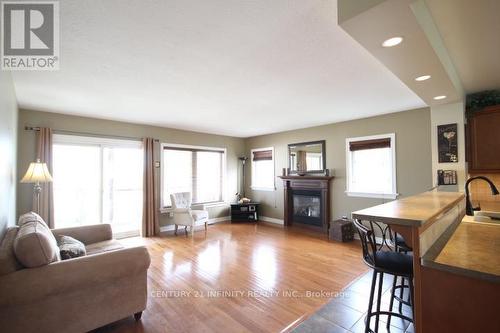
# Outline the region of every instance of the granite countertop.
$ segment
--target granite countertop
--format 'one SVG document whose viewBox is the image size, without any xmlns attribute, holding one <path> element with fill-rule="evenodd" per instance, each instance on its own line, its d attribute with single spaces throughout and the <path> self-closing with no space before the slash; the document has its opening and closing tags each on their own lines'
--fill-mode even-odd
<svg viewBox="0 0 500 333">
<path fill-rule="evenodd" d="M 352 213 L 352 217 L 355 219 L 367 220 L 372 221 L 414 227 L 419 227 L 435 220 L 457 205 L 464 197 L 464 193 L 454 192 L 445 192 L 429 191 L 420 194 L 361 210 Z"/>
<path fill-rule="evenodd" d="M 422 265 L 425 266 L 471 277 L 487 280 L 498 283 L 500 283 L 500 223 L 490 223 L 476 222 L 470 216 L 465 216 L 459 224 L 449 228 L 426 254 L 422 259 Z"/>
</svg>

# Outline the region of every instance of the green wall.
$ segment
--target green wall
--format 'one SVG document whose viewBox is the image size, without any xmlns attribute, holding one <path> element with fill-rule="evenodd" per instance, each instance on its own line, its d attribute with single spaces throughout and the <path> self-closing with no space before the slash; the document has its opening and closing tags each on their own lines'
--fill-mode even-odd
<svg viewBox="0 0 500 333">
<path fill-rule="evenodd" d="M 250 156 L 250 149 L 274 146 L 276 175 L 281 175 L 282 169 L 287 167 L 287 144 L 305 141 L 326 140 L 326 158 L 327 168 L 334 170 L 335 176 L 332 185 L 332 219 L 345 215 L 349 216 L 352 211 L 376 205 L 388 201 L 383 199 L 348 197 L 345 193 L 345 163 L 345 138 L 390 133 L 396 133 L 397 190 L 400 198 L 425 191 L 432 186 L 431 133 L 430 108 L 424 108 L 368 118 L 254 137 L 245 139 L 128 123 L 20 109 L 18 137 L 19 144 L 18 157 L 18 173 L 24 172 L 29 164 L 35 157 L 35 132 L 24 130 L 24 126 L 41 126 L 61 130 L 141 138 L 147 136 L 158 138 L 163 142 L 183 144 L 222 147 L 227 148 L 227 199 L 233 201 L 239 188 L 238 179 L 240 168 L 237 158 L 243 155 Z M 247 168 L 246 181 L 247 186 L 246 195 L 251 198 L 262 203 L 262 216 L 282 220 L 283 216 L 283 188 L 280 178 L 276 179 L 276 191 L 254 191 L 250 190 L 251 168 Z M 28 184 L 18 184 L 17 215 L 31 209 L 32 188 Z M 229 216 L 229 212 L 227 207 L 210 208 L 210 218 Z M 172 224 L 167 215 L 162 213 L 160 225 Z"/>
<path fill-rule="evenodd" d="M 274 147 L 276 176 L 282 175 L 282 168 L 287 168 L 287 144 L 292 143 L 322 140 L 326 140 L 326 167 L 334 170 L 335 177 L 331 186 L 331 212 L 332 218 L 347 216 L 353 211 L 380 204 L 389 201 L 384 199 L 349 197 L 345 194 L 346 186 L 346 155 L 345 138 L 391 133 L 396 133 L 396 150 L 397 190 L 400 195 L 398 198 L 415 194 L 425 191 L 432 187 L 431 171 L 432 167 L 431 154 L 431 143 L 430 108 L 424 108 L 368 118 L 273 134 L 253 137 L 246 140 L 247 157 L 251 149 L 267 147 Z M 261 202 L 262 216 L 283 220 L 283 188 L 281 179 L 276 179 L 277 190 L 272 192 L 266 191 L 252 191 L 249 186 L 251 185 L 251 172 L 247 172 L 247 186 L 246 195 L 256 201 Z"/>
<path fill-rule="evenodd" d="M 66 115 L 21 109 L 19 113 L 19 133 L 18 137 L 19 143 L 18 166 L 20 173 L 25 172 L 28 166 L 35 158 L 35 132 L 24 130 L 24 126 L 43 127 L 49 127 L 55 130 L 60 130 L 89 133 L 104 135 L 134 137 L 139 138 L 146 137 L 153 137 L 158 139 L 162 142 L 181 144 L 220 147 L 227 147 L 227 180 L 226 184 L 227 192 L 227 198 L 232 201 L 238 187 L 238 164 L 237 157 L 243 155 L 245 150 L 244 140 L 240 138 L 208 134 L 151 126 L 91 118 Z M 18 184 L 18 193 L 17 214 L 19 215 L 31 209 L 32 187 L 28 184 Z M 224 207 L 209 208 L 210 218 L 229 216 L 229 208 Z M 167 214 L 160 214 L 160 226 L 171 224 Z"/>
</svg>

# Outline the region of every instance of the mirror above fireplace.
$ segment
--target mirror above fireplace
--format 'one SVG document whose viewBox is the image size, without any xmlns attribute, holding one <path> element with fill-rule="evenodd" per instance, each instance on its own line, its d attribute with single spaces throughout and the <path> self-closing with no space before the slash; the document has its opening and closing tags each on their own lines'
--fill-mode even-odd
<svg viewBox="0 0 500 333">
<path fill-rule="evenodd" d="M 288 145 L 288 163 L 290 174 L 299 174 L 299 175 L 323 173 L 326 168 L 325 139 L 320 141 L 316 141 L 297 143 Z"/>
</svg>

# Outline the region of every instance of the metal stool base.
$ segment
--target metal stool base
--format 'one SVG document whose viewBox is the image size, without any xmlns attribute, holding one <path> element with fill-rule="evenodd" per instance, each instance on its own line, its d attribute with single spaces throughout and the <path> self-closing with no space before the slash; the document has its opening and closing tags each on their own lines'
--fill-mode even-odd
<svg viewBox="0 0 500 333">
<path fill-rule="evenodd" d="M 400 313 L 392 311 L 394 303 L 394 298 L 400 302 L 400 307 L 404 304 L 411 306 L 413 302 L 413 276 L 404 276 L 396 275 L 392 272 L 382 271 L 374 268 L 370 293 L 369 304 L 367 314 L 365 320 L 365 333 L 374 333 L 378 332 L 379 324 L 379 319 L 381 315 L 387 315 L 388 317 L 386 327 L 389 328 L 391 319 L 393 316 L 413 323 L 413 319 L 403 314 L 401 309 Z M 381 301 L 383 282 L 383 277 L 384 273 L 390 274 L 394 276 L 393 287 L 391 291 L 391 298 L 389 307 L 389 311 L 381 311 L 380 307 L 381 305 Z M 407 287 L 410 289 L 410 298 L 409 302 L 402 299 L 402 290 Z M 377 274 L 379 278 L 377 294 L 376 311 L 372 311 L 374 295 L 377 282 Z M 371 317 L 375 317 L 375 328 L 373 331 L 370 327 Z M 403 277 L 402 285 L 396 285 L 397 277 Z M 399 288 L 401 291 L 401 297 L 396 296 L 394 292 Z M 404 279 L 408 280 L 408 285 L 404 285 Z M 413 306 L 412 311 L 413 313 Z"/>
</svg>

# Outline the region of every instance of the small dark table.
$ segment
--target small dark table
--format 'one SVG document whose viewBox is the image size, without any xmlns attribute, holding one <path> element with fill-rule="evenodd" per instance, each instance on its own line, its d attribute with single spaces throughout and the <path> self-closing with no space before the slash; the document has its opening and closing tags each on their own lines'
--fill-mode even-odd
<svg viewBox="0 0 500 333">
<path fill-rule="evenodd" d="M 247 203 L 237 203 L 231 204 L 231 222 L 254 222 L 258 221 L 259 217 L 259 203 L 251 202 Z"/>
</svg>

